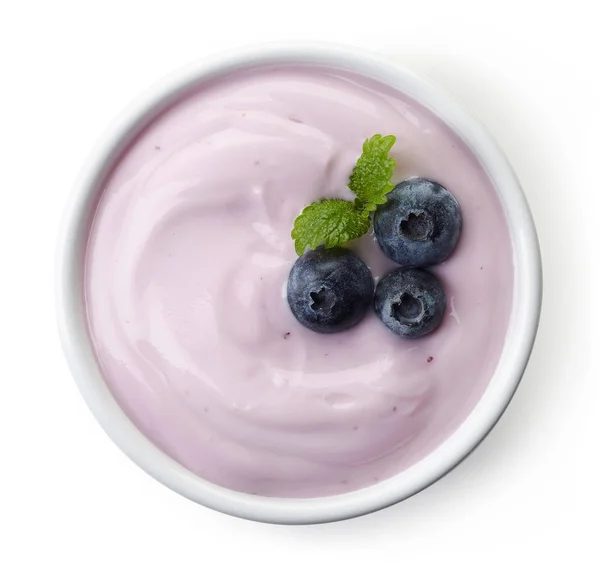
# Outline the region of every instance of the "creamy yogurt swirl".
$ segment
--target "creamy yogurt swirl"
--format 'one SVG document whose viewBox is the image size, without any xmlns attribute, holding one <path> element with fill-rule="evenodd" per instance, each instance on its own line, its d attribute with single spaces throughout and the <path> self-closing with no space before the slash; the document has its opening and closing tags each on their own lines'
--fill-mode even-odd
<svg viewBox="0 0 600 565">
<path fill-rule="evenodd" d="M 513 273 L 511 243 L 502 208 L 491 183 L 472 152 L 437 117 L 413 100 L 376 82 L 326 69 L 282 67 L 239 72 L 197 89 L 159 116 L 122 155 L 104 189 L 90 233 L 86 262 L 85 295 L 91 337 L 107 384 L 127 415 L 157 446 L 199 476 L 234 490 L 271 496 L 296 497 L 331 495 L 365 487 L 394 475 L 429 453 L 457 428 L 480 398 L 494 371 L 503 346 L 511 306 Z M 294 321 L 284 296 L 288 273 L 296 258 L 290 232 L 294 219 L 304 206 L 321 197 L 353 198 L 346 184 L 364 140 L 377 132 L 398 137 L 391 155 L 397 159 L 397 181 L 415 174 L 435 179 L 452 191 L 461 204 L 465 229 L 452 259 L 433 269 L 445 286 L 449 306 L 440 330 L 420 340 L 405 341 L 392 334 L 371 313 L 353 330 L 333 335 L 314 334 Z M 382 253 L 370 234 L 353 245 L 377 278 L 395 266 Z"/>
</svg>

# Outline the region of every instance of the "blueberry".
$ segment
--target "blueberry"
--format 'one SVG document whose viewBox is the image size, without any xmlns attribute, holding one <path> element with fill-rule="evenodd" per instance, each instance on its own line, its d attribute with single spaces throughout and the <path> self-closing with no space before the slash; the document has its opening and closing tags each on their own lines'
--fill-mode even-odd
<svg viewBox="0 0 600 565">
<path fill-rule="evenodd" d="M 374 308 L 377 315 L 391 331 L 405 338 L 418 338 L 428 334 L 436 329 L 440 324 L 444 314 L 446 303 L 445 293 L 438 279 L 430 273 L 419 269 L 407 268 L 398 268 L 385 275 L 379 282 L 375 291 L 374 302 Z"/>
<path fill-rule="evenodd" d="M 378 243 L 387 257 L 404 267 L 423 267 L 441 263 L 452 253 L 458 241 L 461 232 L 462 222 L 459 204 L 453 195 L 437 182 L 421 178 L 412 178 L 399 183 L 388 195 L 388 202 L 377 210 L 374 216 L 374 230 Z"/>
<path fill-rule="evenodd" d="M 373 296 L 374 284 L 370 271 L 360 258 L 350 251 L 339 247 L 328 249 L 320 247 L 302 255 L 296 262 L 290 273 L 287 286 L 287 299 L 293 314 L 300 323 L 312 331 L 323 333 L 334 333 L 348 329 L 356 324 L 363 318 L 369 307 Z"/>
</svg>

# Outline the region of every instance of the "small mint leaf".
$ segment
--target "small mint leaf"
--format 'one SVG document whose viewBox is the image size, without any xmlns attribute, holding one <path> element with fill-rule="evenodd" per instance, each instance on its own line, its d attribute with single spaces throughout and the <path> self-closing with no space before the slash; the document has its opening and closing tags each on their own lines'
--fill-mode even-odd
<svg viewBox="0 0 600 565">
<path fill-rule="evenodd" d="M 291 233 L 292 237 L 295 241 L 295 249 L 298 255 L 302 255 L 307 247 L 313 249 L 322 244 L 329 248 L 344 244 L 346 241 L 360 237 L 368 231 L 370 224 L 370 219 L 368 214 L 356 208 L 353 202 L 339 199 L 326 199 L 315 202 L 304 209 L 294 222 L 294 227 Z"/>
<path fill-rule="evenodd" d="M 396 160 L 387 156 L 396 140 L 395 136 L 390 135 L 384 136 L 377 134 L 363 142 L 363 153 L 358 159 L 350 178 L 349 187 L 356 195 L 356 207 L 371 213 L 378 205 L 383 204 L 387 201 L 386 194 L 390 192 L 395 186 L 390 182 L 396 166 Z"/>
</svg>

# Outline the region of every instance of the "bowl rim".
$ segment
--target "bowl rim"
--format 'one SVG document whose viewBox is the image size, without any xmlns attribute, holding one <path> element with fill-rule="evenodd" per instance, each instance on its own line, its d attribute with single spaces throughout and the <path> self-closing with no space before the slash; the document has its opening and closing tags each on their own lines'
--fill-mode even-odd
<svg viewBox="0 0 600 565">
<path fill-rule="evenodd" d="M 490 432 L 510 402 L 525 370 L 535 338 L 540 315 L 542 294 L 542 271 L 540 251 L 534 224 L 526 199 L 516 176 L 504 155 L 486 130 L 475 118 L 440 87 L 382 56 L 356 48 L 326 43 L 301 43 L 277 42 L 246 47 L 194 62 L 165 77 L 129 104 L 99 140 L 83 167 L 68 200 L 62 221 L 56 253 L 56 304 L 59 335 L 70 370 L 81 393 L 93 414 L 110 438 L 140 467 L 160 482 L 189 499 L 227 514 L 257 521 L 282 524 L 306 524 L 336 521 L 369 513 L 408 498 L 435 482 L 462 461 Z M 139 431 L 119 406 L 107 387 L 97 363 L 88 332 L 83 297 L 83 267 L 90 221 L 97 204 L 101 187 L 117 157 L 138 132 L 190 87 L 215 77 L 249 67 L 286 64 L 320 65 L 353 72 L 381 82 L 411 96 L 434 112 L 458 134 L 478 158 L 491 178 L 504 207 L 513 246 L 514 292 L 509 328 L 501 356 L 491 381 L 476 406 L 454 433 L 431 453 L 411 467 L 378 484 L 345 494 L 315 498 L 270 498 L 238 492 L 211 483 L 195 475 L 164 453 Z"/>
</svg>

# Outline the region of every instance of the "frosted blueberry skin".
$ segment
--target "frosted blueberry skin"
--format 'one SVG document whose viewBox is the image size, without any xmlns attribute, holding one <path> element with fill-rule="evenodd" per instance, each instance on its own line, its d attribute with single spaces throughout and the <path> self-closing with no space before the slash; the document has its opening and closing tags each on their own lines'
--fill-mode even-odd
<svg viewBox="0 0 600 565">
<path fill-rule="evenodd" d="M 320 247 L 307 252 L 298 259 L 291 270 L 287 285 L 287 299 L 292 312 L 298 321 L 310 330 L 321 333 L 333 333 L 346 330 L 357 324 L 365 315 L 371 303 L 374 290 L 374 282 L 370 271 L 360 258 L 349 250 L 339 247 L 328 249 Z"/>
<path fill-rule="evenodd" d="M 400 183 L 387 195 L 388 201 L 375 212 L 373 223 L 375 235 L 382 250 L 386 256 L 403 267 L 425 267 L 441 263 L 452 253 L 459 239 L 462 227 L 460 207 L 455 197 L 439 183 L 423 178 L 411 178 Z"/>
<path fill-rule="evenodd" d="M 445 311 L 446 303 L 445 293 L 439 280 L 429 272 L 418 269 L 408 268 L 398 268 L 385 275 L 379 282 L 375 291 L 374 300 L 374 307 L 376 314 L 391 331 L 402 337 L 412 339 L 422 337 L 434 331 L 440 325 Z"/>
</svg>

